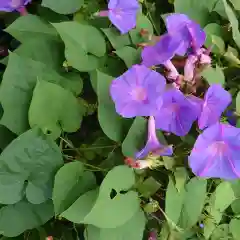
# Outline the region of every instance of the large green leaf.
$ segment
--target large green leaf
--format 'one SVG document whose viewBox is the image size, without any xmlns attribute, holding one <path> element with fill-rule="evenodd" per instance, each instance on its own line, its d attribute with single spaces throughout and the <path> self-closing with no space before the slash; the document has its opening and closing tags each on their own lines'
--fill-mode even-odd
<svg viewBox="0 0 240 240">
<path fill-rule="evenodd" d="M 83 4 L 84 4 L 84 0 L 67 0 L 69 1 L 63 0 L 43 0 L 42 2 L 42 6 L 49 8 L 58 13 L 63 14 L 70 14 L 75 12 L 80 9 Z"/>
<path fill-rule="evenodd" d="M 122 144 L 122 151 L 125 156 L 130 157 L 135 157 L 136 152 L 140 151 L 143 146 L 144 142 L 146 142 L 147 121 L 147 120 L 141 117 L 136 117 L 127 135 Z"/>
<path fill-rule="evenodd" d="M 100 187 L 99 194 L 97 200 L 90 213 L 85 217 L 84 222 L 90 224 L 94 225 L 100 228 L 115 228 L 120 226 L 130 220 L 139 209 L 139 201 L 137 193 L 129 189 L 133 186 L 135 182 L 135 178 L 133 170 L 125 166 L 117 166 L 110 171 L 106 176 L 103 181 Z"/>
<path fill-rule="evenodd" d="M 46 223 L 54 214 L 52 201 L 47 201 L 47 202 L 40 204 L 32 204 L 25 201 L 21 201 L 15 204 L 5 206 L 0 209 L 0 232 L 5 236 L 10 237 L 14 237 L 19 235 L 25 231 L 31 229 L 38 227 Z"/>
<path fill-rule="evenodd" d="M 188 17 L 194 20 L 199 23 L 202 27 L 206 25 L 208 21 L 209 11 L 208 7 L 206 4 L 205 0 L 202 0 L 201 2 L 198 0 L 174 0 L 174 4 L 175 12 L 179 13 L 183 13 L 187 15 L 188 15 Z"/>
<path fill-rule="evenodd" d="M 80 162 L 73 162 L 64 165 L 57 173 L 55 176 L 54 186 L 53 193 L 53 200 L 54 204 L 55 214 L 60 214 L 72 205 L 77 199 L 81 195 L 86 192 L 92 189 L 96 184 L 95 175 L 94 177 L 93 173 L 84 171 L 84 165 Z"/>
<path fill-rule="evenodd" d="M 215 70 L 214 68 L 210 66 L 203 70 L 203 72 L 201 74 L 207 81 L 209 84 L 219 83 L 223 85 L 224 85 L 225 81 L 225 78 L 223 70 L 217 65 L 216 66 Z"/>
<path fill-rule="evenodd" d="M 42 63 L 28 58 L 22 57 L 15 53 L 11 53 L 9 57 L 9 62 L 3 77 L 2 83 L 0 89 L 0 101 L 4 110 L 4 113 L 0 123 L 8 128 L 13 132 L 17 134 L 21 134 L 29 128 L 28 117 L 28 111 L 33 91 L 37 81 L 37 78 L 47 81 L 51 82 L 56 83 L 67 89 L 68 89 L 77 94 L 81 91 L 82 87 L 81 77 L 74 75 L 74 79 L 70 73 L 69 78 L 63 77 L 53 70 L 46 65 Z"/>
<path fill-rule="evenodd" d="M 57 145 L 48 137 L 44 135 L 37 129 L 33 129 L 26 132 L 11 142 L 11 144 L 6 147 L 0 156 L 0 203 L 5 204 L 13 204 L 21 200 L 26 194 L 27 200 L 35 204 L 38 204 L 46 200 L 51 197 L 53 177 L 58 168 L 63 164 L 62 155 Z M 40 200 L 34 196 L 41 196 Z"/>
<path fill-rule="evenodd" d="M 230 231 L 232 234 L 234 238 L 234 240 L 238 240 L 240 236 L 240 226 L 239 228 L 240 224 L 240 219 L 232 219 L 230 222 L 229 227 Z"/>
<path fill-rule="evenodd" d="M 44 133 L 48 133 L 50 135 L 55 139 L 59 137 L 62 131 L 67 132 L 74 132 L 78 130 L 81 124 L 82 118 L 84 113 L 84 109 L 81 109 L 81 106 L 78 102 L 77 98 L 69 91 L 65 89 L 58 85 L 45 81 L 39 80 L 36 85 L 34 90 L 32 99 L 29 110 L 29 123 L 31 127 L 37 127 L 41 128 Z"/>
<path fill-rule="evenodd" d="M 100 232 L 100 239 L 98 240 L 104 240 L 108 239 L 115 240 L 125 239 L 138 240 L 143 239 L 143 234 L 145 226 L 146 220 L 146 219 L 143 212 L 141 210 L 137 212 L 136 212 L 134 216 L 127 222 L 121 226 L 116 228 L 108 229 L 101 229 Z"/>
<path fill-rule="evenodd" d="M 181 226 L 184 228 L 191 228 L 197 222 L 201 215 L 204 205 L 206 196 L 207 186 L 207 180 L 201 179 L 199 179 L 195 177 L 190 180 L 186 186 L 186 193 L 185 195 L 183 208 L 181 218 Z"/>
<path fill-rule="evenodd" d="M 138 49 L 133 48 L 133 47 L 126 46 L 122 48 L 115 51 L 115 52 L 118 56 L 119 57 L 123 60 L 127 67 L 129 68 L 133 65 L 135 64 L 139 64 L 140 63 L 141 55 L 141 50 L 140 48 Z"/>
<path fill-rule="evenodd" d="M 239 49 L 240 47 L 240 39 L 239 24 L 238 20 L 233 10 L 227 2 L 226 0 L 222 0 L 224 4 L 225 10 L 231 25 L 232 29 L 232 35 L 234 40 L 238 47 Z"/>
<path fill-rule="evenodd" d="M 82 195 L 65 211 L 60 215 L 72 222 L 77 223 L 84 223 L 87 215 L 90 213 L 96 201 L 98 194 L 98 189 L 94 189 L 94 190 L 89 191 Z"/>
<path fill-rule="evenodd" d="M 104 133 L 111 139 L 115 141 L 120 141 L 124 138 L 127 126 L 129 122 L 129 120 L 121 117 L 117 114 L 112 100 L 109 93 L 109 88 L 112 81 L 113 77 L 110 76 L 99 71 L 97 71 L 97 86 L 98 104 L 99 102 L 98 109 L 98 119 L 101 127 Z"/>
<path fill-rule="evenodd" d="M 177 225 L 179 221 L 181 214 L 182 209 L 184 201 L 185 192 L 184 188 L 181 192 L 178 192 L 177 188 L 175 187 L 173 182 L 171 178 L 170 177 L 166 193 L 166 199 L 165 212 L 167 216 L 173 223 Z M 168 223 L 171 224 L 171 223 L 172 222 Z"/>
<path fill-rule="evenodd" d="M 107 37 L 111 44 L 114 49 L 119 49 L 123 48 L 123 47 L 131 44 L 130 39 L 128 34 L 121 35 L 115 28 L 104 28 L 102 29 L 101 29 Z"/>
<path fill-rule="evenodd" d="M 44 36 L 47 37 L 54 39 L 59 39 L 56 31 L 51 25 L 44 21 L 39 17 L 35 15 L 27 14 L 27 15 L 17 18 L 5 31 L 12 35 L 13 37 L 22 42 L 24 42 L 27 40 L 40 38 Z"/>
<path fill-rule="evenodd" d="M 52 25 L 56 28 L 65 44 L 65 55 L 68 62 L 72 66 L 80 71 L 90 71 L 96 69 L 99 63 L 99 58 L 105 55 L 106 49 L 106 45 L 105 40 L 102 34 L 94 27 L 89 25 L 85 25 L 75 22 L 64 22 L 60 23 L 56 23 Z"/>
</svg>

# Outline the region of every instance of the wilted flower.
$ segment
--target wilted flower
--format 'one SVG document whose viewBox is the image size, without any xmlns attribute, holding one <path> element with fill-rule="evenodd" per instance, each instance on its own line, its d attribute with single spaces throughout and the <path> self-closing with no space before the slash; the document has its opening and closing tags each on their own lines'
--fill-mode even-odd
<svg viewBox="0 0 240 240">
<path fill-rule="evenodd" d="M 156 134 L 155 121 L 154 117 L 152 116 L 150 116 L 148 122 L 148 137 L 147 142 L 144 148 L 136 154 L 136 159 L 142 159 L 148 156 L 148 155 L 157 156 L 169 156 L 173 154 L 172 146 L 166 146 L 161 144 L 158 139 Z"/>
<path fill-rule="evenodd" d="M 239 159 L 240 143 L 240 129 L 230 125 L 217 123 L 210 127 L 205 130 L 197 139 L 193 149 L 189 158 L 189 164 L 194 174 L 200 177 L 211 177 L 227 179 L 233 179 L 240 178 L 240 163 Z"/>
<path fill-rule="evenodd" d="M 165 78 L 161 75 L 155 71 L 151 70 L 146 67 L 142 65 L 133 65 L 129 70 L 119 77 L 113 80 L 110 88 L 110 93 L 112 98 L 115 103 L 116 110 L 120 115 L 124 117 L 129 118 L 137 116 L 150 116 L 155 114 L 158 110 L 162 103 L 162 95 L 165 88 L 166 82 Z"/>
<path fill-rule="evenodd" d="M 108 16 L 113 25 L 119 29 L 122 34 L 124 34 L 135 27 L 136 27 L 136 21 L 137 15 L 139 8 L 139 4 L 137 0 L 110 0 L 108 4 L 108 10 L 106 11 L 100 11 L 97 16 Z"/>
<path fill-rule="evenodd" d="M 184 96 L 184 94 L 178 89 L 174 88 L 169 90 L 164 93 L 163 98 L 163 102 L 162 106 L 156 115 L 155 114 L 156 120 L 156 125 L 157 129 L 161 129 L 175 134 L 179 136 L 183 136 L 187 134 L 191 128 L 193 123 L 198 117 L 200 113 L 201 107 L 200 101 L 195 101 L 196 98 L 194 96 L 188 97 Z"/>
<path fill-rule="evenodd" d="M 204 102 L 202 106 L 201 114 L 199 118 L 198 123 L 200 129 L 203 129 L 218 122 L 221 116 L 221 115 L 230 103 L 231 101 L 231 96 L 229 92 L 222 88 L 223 87 L 219 84 L 212 84 L 209 88 L 205 95 L 204 100 Z"/>
<path fill-rule="evenodd" d="M 1 0 L 0 3 L 0 11 L 11 12 L 17 10 L 31 2 L 31 0 Z"/>
</svg>

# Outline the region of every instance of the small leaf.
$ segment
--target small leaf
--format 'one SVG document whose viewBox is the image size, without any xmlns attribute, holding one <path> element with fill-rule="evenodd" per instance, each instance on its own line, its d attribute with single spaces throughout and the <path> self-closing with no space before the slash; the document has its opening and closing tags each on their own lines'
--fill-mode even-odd
<svg viewBox="0 0 240 240">
<path fill-rule="evenodd" d="M 45 136 L 37 129 L 33 129 L 26 132 L 11 142 L 11 144 L 6 147 L 0 156 L 0 203 L 7 204 L 14 204 L 21 200 L 24 197 L 26 189 L 26 198 L 34 204 L 37 204 L 47 200 L 51 195 L 53 177 L 57 169 L 60 168 L 63 163 L 62 155 L 59 148 L 52 140 Z M 45 194 L 40 202 L 35 202 L 40 200 L 31 197 L 38 193 L 44 190 Z"/>
<path fill-rule="evenodd" d="M 144 141 L 146 141 L 147 121 L 147 120 L 141 117 L 136 117 L 127 135 L 122 144 L 122 151 L 125 157 L 132 157 L 134 158 L 136 153 L 141 150 L 141 148 L 143 145 Z"/>
<path fill-rule="evenodd" d="M 225 77 L 223 72 L 221 68 L 218 66 L 217 65 L 215 69 L 210 66 L 208 67 L 207 68 L 203 70 L 202 75 L 207 81 L 210 84 L 216 83 L 220 83 L 220 84 L 224 85 L 225 81 Z"/>
<path fill-rule="evenodd" d="M 174 224 L 178 224 L 180 217 L 183 205 L 185 191 L 178 192 L 171 179 L 170 177 L 166 193 L 166 203 L 165 212 L 167 216 Z M 172 222 L 168 223 L 171 224 L 171 223 Z"/>
<path fill-rule="evenodd" d="M 123 60 L 128 68 L 135 64 L 139 64 L 140 63 L 141 55 L 141 49 L 137 49 L 127 46 L 126 46 L 122 48 L 115 51 L 115 52 L 118 56 L 119 57 Z"/>
<path fill-rule="evenodd" d="M 135 182 L 135 178 L 133 170 L 125 166 L 117 166 L 110 171 L 106 176 L 103 181 L 100 187 L 99 194 L 95 204 L 90 212 L 84 220 L 84 223 L 92 224 L 100 228 L 115 228 L 120 226 L 130 220 L 139 209 L 139 201 L 137 193 L 129 189 L 132 187 Z"/>
<path fill-rule="evenodd" d="M 214 51 L 211 52 L 217 53 L 224 54 L 225 50 L 225 45 L 224 41 L 221 37 L 214 35 L 212 35 L 212 42 L 216 48 Z"/>
<path fill-rule="evenodd" d="M 143 197 L 148 198 L 155 194 L 159 189 L 161 186 L 161 184 L 152 177 L 148 177 L 145 181 L 138 186 L 138 190 L 140 194 L 141 193 Z"/>
<path fill-rule="evenodd" d="M 99 102 L 98 109 L 98 119 L 101 127 L 104 133 L 111 139 L 117 142 L 119 142 L 124 138 L 125 134 L 125 128 L 127 128 L 129 121 L 128 119 L 125 119 L 121 117 L 116 113 L 115 109 L 114 104 L 109 94 L 109 88 L 113 78 L 110 76 L 99 71 L 97 71 L 97 86 L 98 104 Z"/>
<path fill-rule="evenodd" d="M 36 85 L 34 90 L 32 99 L 29 110 L 29 123 L 31 127 L 37 127 L 41 128 L 44 133 L 48 133 L 54 140 L 59 137 L 62 131 L 69 132 L 74 132 L 78 130 L 81 124 L 82 118 L 84 113 L 84 109 L 81 109 L 76 97 L 69 91 L 55 84 L 44 81 L 39 80 Z"/>
<path fill-rule="evenodd" d="M 80 71 L 90 71 L 96 69 L 98 65 L 99 57 L 105 56 L 106 48 L 106 44 L 104 38 L 100 32 L 94 27 L 90 25 L 86 25 L 75 22 L 66 22 L 56 23 L 52 25 L 56 28 L 65 44 L 65 55 L 68 62 L 72 66 Z"/>
<path fill-rule="evenodd" d="M 56 31 L 51 25 L 44 21 L 39 17 L 35 15 L 28 14 L 20 17 L 4 30 L 7 32 L 22 43 L 26 41 L 26 40 L 40 38 L 44 36 L 47 37 L 54 39 L 59 39 Z"/>
<path fill-rule="evenodd" d="M 54 11 L 60 14 L 70 14 L 75 12 L 80 9 L 83 5 L 84 4 L 84 0 L 67 0 L 69 1 L 61 0 L 43 0 L 42 2 L 42 6 L 49 8 Z"/>
<path fill-rule="evenodd" d="M 175 181 L 176 182 L 175 187 L 177 188 L 178 192 L 181 192 L 183 190 L 188 177 L 188 175 L 186 169 L 183 167 L 179 167 L 174 171 Z"/>
<path fill-rule="evenodd" d="M 227 224 L 222 224 L 218 226 L 213 232 L 212 237 L 211 235 L 211 240 L 228 240 L 229 238 L 229 225 Z"/>
<path fill-rule="evenodd" d="M 235 240 L 238 240 L 240 235 L 240 227 L 239 229 L 240 224 L 240 220 L 238 219 L 232 219 L 229 224 L 229 227 L 230 231 L 232 234 Z"/>
<path fill-rule="evenodd" d="M 239 24 L 238 20 L 233 10 L 229 5 L 226 0 L 222 0 L 224 4 L 225 10 L 231 25 L 232 29 L 232 35 L 234 40 L 238 47 L 239 49 L 240 47 L 240 39 Z"/>
<path fill-rule="evenodd" d="M 72 162 L 67 164 L 66 164 L 59 170 L 55 176 L 54 186 L 53 193 L 53 198 L 55 213 L 56 215 L 61 213 L 70 207 L 77 199 L 81 195 L 86 192 L 90 190 L 96 186 L 96 181 L 94 175 L 90 172 L 85 172 L 82 162 Z"/>
<path fill-rule="evenodd" d="M 240 215 L 240 199 L 236 199 L 236 200 L 232 202 L 231 207 L 233 211 L 235 214 L 236 215 Z"/>
<path fill-rule="evenodd" d="M 123 47 L 131 44 L 130 39 L 128 34 L 121 35 L 116 29 L 112 28 L 105 28 L 101 29 L 107 37 L 111 44 L 114 49 L 119 49 L 123 48 Z"/>
<path fill-rule="evenodd" d="M 186 192 L 184 200 L 184 204 L 182 213 L 181 218 L 181 224 L 184 229 L 189 228 L 191 228 L 197 222 L 201 215 L 204 206 L 206 195 L 207 180 L 201 179 L 199 179 L 195 177 L 190 180 L 186 186 Z"/>
<path fill-rule="evenodd" d="M 46 223 L 54 214 L 52 201 L 47 201 L 47 202 L 40 204 L 32 204 L 26 201 L 21 201 L 15 204 L 5 206 L 0 209 L 0 232 L 5 236 L 10 237 L 14 237 L 19 235 L 25 231 L 31 229 L 36 228 Z"/>
<path fill-rule="evenodd" d="M 234 48 L 233 48 L 229 45 L 225 54 L 223 55 L 228 62 L 233 65 L 239 65 L 240 63 L 240 59 L 238 57 L 238 51 Z"/>
</svg>

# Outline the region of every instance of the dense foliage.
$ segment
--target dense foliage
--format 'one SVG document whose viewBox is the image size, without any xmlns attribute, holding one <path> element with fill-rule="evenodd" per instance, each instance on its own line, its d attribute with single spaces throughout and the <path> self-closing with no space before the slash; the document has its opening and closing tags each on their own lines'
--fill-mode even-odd
<svg viewBox="0 0 240 240">
<path fill-rule="evenodd" d="M 0 229 L 1 239 L 112 240 L 221 240 L 240 240 L 240 119 L 240 61 L 239 57 L 240 43 L 239 21 L 240 17 L 240 0 L 54 0 L 0 0 L 0 38 L 1 74 L 0 97 L 1 108 L 0 129 Z"/>
</svg>

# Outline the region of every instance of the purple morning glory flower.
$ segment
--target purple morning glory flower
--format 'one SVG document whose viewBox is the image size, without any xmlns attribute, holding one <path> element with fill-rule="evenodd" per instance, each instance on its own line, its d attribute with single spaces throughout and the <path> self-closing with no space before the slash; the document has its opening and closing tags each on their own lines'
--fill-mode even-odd
<svg viewBox="0 0 240 240">
<path fill-rule="evenodd" d="M 160 109 L 156 115 L 155 114 L 156 120 L 156 125 L 157 129 L 161 129 L 165 131 L 173 133 L 178 136 L 183 136 L 187 134 L 191 128 L 192 124 L 198 117 L 200 113 L 201 107 L 201 101 L 197 98 L 193 96 L 189 97 L 184 96 L 184 94 L 178 89 L 174 88 L 169 90 L 164 93 L 163 98 L 163 103 Z"/>
<path fill-rule="evenodd" d="M 233 113 L 235 112 L 231 110 L 227 110 L 225 114 L 230 125 L 231 123 L 232 126 L 236 126 L 237 122 L 237 117 L 235 113 Z"/>
<path fill-rule="evenodd" d="M 1 0 L 0 3 L 0 11 L 11 12 L 17 10 L 31 2 L 31 0 Z"/>
<path fill-rule="evenodd" d="M 165 89 L 166 81 L 164 77 L 160 74 L 155 71 L 151 70 L 146 67 L 142 65 L 133 65 L 129 70 L 119 77 L 112 81 L 110 89 L 110 94 L 115 104 L 115 107 L 118 114 L 126 118 L 131 118 L 137 116 L 150 116 L 155 115 L 162 103 L 162 95 Z"/>
<path fill-rule="evenodd" d="M 155 124 L 155 120 L 153 116 L 150 116 L 148 122 L 148 137 L 147 142 L 144 148 L 135 155 L 136 159 L 142 159 L 148 156 L 149 154 L 155 156 L 169 156 L 173 154 L 172 146 L 165 146 L 160 143 L 157 137 L 156 132 Z"/>
<path fill-rule="evenodd" d="M 201 114 L 198 121 L 198 125 L 201 130 L 214 124 L 220 120 L 221 115 L 230 103 L 232 99 L 231 94 L 227 91 L 219 84 L 212 84 L 209 88 L 205 95 L 204 100 L 204 104 L 203 102 Z"/>
<path fill-rule="evenodd" d="M 136 21 L 137 15 L 139 8 L 139 4 L 137 0 L 110 0 L 108 6 L 108 11 L 102 11 L 97 14 L 100 16 L 108 16 L 113 25 L 117 28 L 118 28 L 121 33 L 124 34 L 136 27 Z"/>
<path fill-rule="evenodd" d="M 240 162 L 239 158 L 240 144 L 240 129 L 232 126 L 231 125 L 216 123 L 205 130 L 197 139 L 193 149 L 189 158 L 189 164 L 194 174 L 200 177 L 204 177 L 208 178 L 211 177 L 227 179 L 233 179 L 240 178 Z"/>
<path fill-rule="evenodd" d="M 170 15 L 166 18 L 166 25 L 168 33 L 172 37 L 174 41 L 178 41 L 179 45 L 178 48 L 175 53 L 178 55 L 185 55 L 187 51 L 188 51 L 191 47 L 194 52 L 198 49 L 202 47 L 206 39 L 206 35 L 202 28 L 201 29 L 200 25 L 190 19 L 184 14 L 175 13 Z"/>
</svg>

